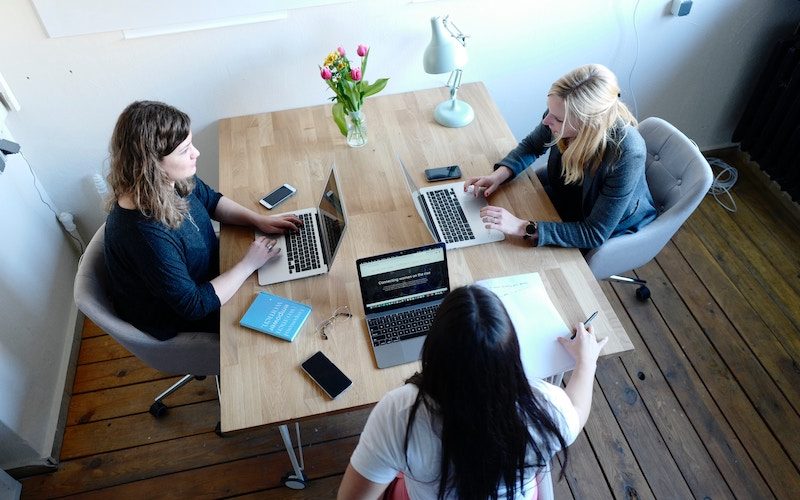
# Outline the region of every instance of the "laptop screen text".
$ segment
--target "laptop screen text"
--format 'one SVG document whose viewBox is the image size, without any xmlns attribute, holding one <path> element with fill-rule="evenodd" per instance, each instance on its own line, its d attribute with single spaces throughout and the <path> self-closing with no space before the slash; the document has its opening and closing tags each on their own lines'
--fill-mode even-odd
<svg viewBox="0 0 800 500">
<path fill-rule="evenodd" d="M 441 299 L 450 291 L 444 249 L 439 247 L 402 255 L 389 256 L 385 258 L 360 263 L 359 268 L 365 312 L 367 314 L 408 305 Z"/>
</svg>

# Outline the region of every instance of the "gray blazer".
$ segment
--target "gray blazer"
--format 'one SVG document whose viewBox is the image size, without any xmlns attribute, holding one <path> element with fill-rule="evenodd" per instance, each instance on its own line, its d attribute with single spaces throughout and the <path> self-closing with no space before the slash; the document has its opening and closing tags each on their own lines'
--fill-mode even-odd
<svg viewBox="0 0 800 500">
<path fill-rule="evenodd" d="M 551 197 L 568 199 L 580 207 L 566 207 L 568 212 L 575 215 L 562 218 L 572 221 L 564 222 L 538 221 L 539 245 L 552 245 L 588 249 L 600 246 L 609 238 L 620 234 L 634 232 L 655 219 L 657 215 L 645 176 L 645 164 L 646 150 L 644 141 L 636 128 L 629 125 L 616 129 L 613 133 L 622 139 L 618 147 L 608 147 L 600 166 L 593 175 L 586 166 L 581 185 L 565 186 L 562 179 L 561 153 L 556 145 L 550 147 L 547 170 L 539 175 Z M 519 145 L 494 167 L 507 166 L 516 176 L 547 151 L 546 144 L 552 140 L 552 135 L 548 127 L 540 123 Z"/>
</svg>

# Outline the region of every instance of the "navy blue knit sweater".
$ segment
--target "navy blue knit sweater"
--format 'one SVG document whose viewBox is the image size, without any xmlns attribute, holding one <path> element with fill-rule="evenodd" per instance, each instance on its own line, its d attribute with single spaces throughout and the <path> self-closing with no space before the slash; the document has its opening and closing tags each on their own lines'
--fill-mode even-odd
<svg viewBox="0 0 800 500">
<path fill-rule="evenodd" d="M 219 331 L 219 311 L 221 304 L 209 280 L 219 275 L 219 244 L 210 220 L 222 195 L 216 192 L 199 179 L 195 177 L 195 188 L 186 198 L 189 205 L 189 214 L 178 228 L 174 229 L 143 215 L 137 210 L 128 210 L 116 205 L 107 217 L 105 231 L 105 259 L 110 278 L 112 299 L 118 316 L 162 341 L 172 337 L 179 331 Z"/>
</svg>

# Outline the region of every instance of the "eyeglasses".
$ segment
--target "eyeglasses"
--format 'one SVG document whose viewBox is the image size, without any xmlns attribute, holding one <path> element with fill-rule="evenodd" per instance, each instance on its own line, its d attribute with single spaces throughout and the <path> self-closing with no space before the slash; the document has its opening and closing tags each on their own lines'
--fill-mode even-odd
<svg viewBox="0 0 800 500">
<path fill-rule="evenodd" d="M 329 338 L 328 331 L 332 332 L 334 325 L 338 318 L 351 318 L 352 316 L 349 310 L 349 307 L 345 305 L 339 307 L 334 310 L 330 317 L 318 325 L 316 332 L 320 334 L 322 338 L 327 340 Z"/>
</svg>

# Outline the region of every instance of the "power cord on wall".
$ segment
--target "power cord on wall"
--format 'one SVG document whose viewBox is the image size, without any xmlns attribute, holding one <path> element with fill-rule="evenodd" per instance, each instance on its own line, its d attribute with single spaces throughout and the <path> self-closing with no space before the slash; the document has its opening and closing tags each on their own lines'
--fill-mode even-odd
<svg viewBox="0 0 800 500">
<path fill-rule="evenodd" d="M 66 212 L 63 212 L 59 215 L 51 205 L 45 201 L 37 183 L 37 179 L 27 158 L 20 150 L 20 154 L 24 160 L 31 174 L 33 180 L 33 184 L 42 203 L 53 213 L 56 218 L 64 227 L 68 234 L 78 245 L 80 249 L 82 255 L 85 249 L 85 244 L 77 233 L 77 229 L 73 221 L 72 215 Z"/>
<path fill-rule="evenodd" d="M 633 12 L 633 26 L 635 37 L 635 54 L 634 61 L 630 70 L 628 78 L 628 87 L 631 94 L 631 98 L 634 109 L 633 115 L 637 120 L 639 119 L 638 112 L 638 107 L 634 91 L 632 85 L 632 76 L 638 61 L 639 51 L 639 41 L 638 30 L 636 24 L 636 15 L 640 1 L 641 0 L 637 0 Z"/>
<path fill-rule="evenodd" d="M 720 171 L 714 175 L 714 179 L 708 193 L 712 195 L 721 206 L 730 212 L 736 212 L 737 208 L 736 203 L 730 192 L 732 188 L 738 180 L 738 173 L 737 169 L 729 165 L 720 159 L 713 157 L 706 158 L 713 171 L 716 169 Z M 718 197 L 725 194 L 730 201 L 729 206 Z"/>
</svg>

